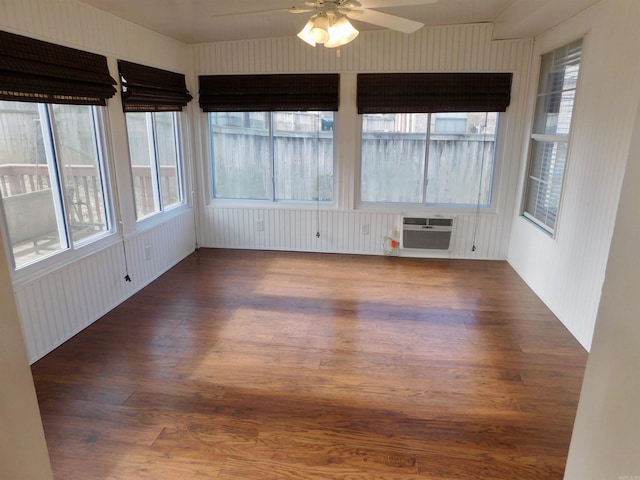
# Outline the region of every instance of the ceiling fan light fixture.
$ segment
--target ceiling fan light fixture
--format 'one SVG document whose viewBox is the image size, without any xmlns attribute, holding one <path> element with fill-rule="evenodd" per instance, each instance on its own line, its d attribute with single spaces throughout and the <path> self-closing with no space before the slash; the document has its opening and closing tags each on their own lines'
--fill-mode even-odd
<svg viewBox="0 0 640 480">
<path fill-rule="evenodd" d="M 329 41 L 330 37 L 329 31 L 330 23 L 328 18 L 323 12 L 315 18 L 313 22 L 313 26 L 310 33 L 316 43 L 324 44 L 325 42 Z"/>
<path fill-rule="evenodd" d="M 340 47 L 351 42 L 359 35 L 359 31 L 350 23 L 347 17 L 366 23 L 408 34 L 413 33 L 426 25 L 421 22 L 383 12 L 376 9 L 385 7 L 435 4 L 438 0 L 366 0 L 297 0 L 305 4 L 300 7 L 292 7 L 288 11 L 295 14 L 312 12 L 312 15 L 303 29 L 298 33 L 298 37 L 310 45 L 314 47 L 318 44 L 323 44 L 328 48 Z"/>
<path fill-rule="evenodd" d="M 328 48 L 333 48 L 342 46 L 351 42 L 359 35 L 359 31 L 353 27 L 353 26 L 345 16 L 341 16 L 329 29 L 330 39 L 323 45 Z"/>
<path fill-rule="evenodd" d="M 314 48 L 316 45 L 315 39 L 311 33 L 314 25 L 313 16 L 306 24 L 303 28 L 297 35 L 299 38 Z"/>
</svg>

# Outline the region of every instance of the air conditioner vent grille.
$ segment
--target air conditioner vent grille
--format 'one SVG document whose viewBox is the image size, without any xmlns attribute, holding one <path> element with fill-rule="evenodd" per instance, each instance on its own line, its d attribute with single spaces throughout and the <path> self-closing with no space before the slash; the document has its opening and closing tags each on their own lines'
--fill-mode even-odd
<svg viewBox="0 0 640 480">
<path fill-rule="evenodd" d="M 453 228 L 453 218 L 432 218 L 410 217 L 403 217 L 402 248 L 407 249 L 432 250 L 449 250 Z"/>
<path fill-rule="evenodd" d="M 445 226 L 452 227 L 453 225 L 453 219 L 451 218 L 443 219 L 445 218 L 431 218 L 429 219 L 428 220 L 428 224 L 434 226 Z"/>
</svg>

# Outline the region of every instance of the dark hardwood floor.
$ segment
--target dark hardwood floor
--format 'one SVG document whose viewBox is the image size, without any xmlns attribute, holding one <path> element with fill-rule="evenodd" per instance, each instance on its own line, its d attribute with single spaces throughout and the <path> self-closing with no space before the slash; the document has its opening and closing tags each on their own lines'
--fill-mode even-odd
<svg viewBox="0 0 640 480">
<path fill-rule="evenodd" d="M 587 353 L 505 262 L 439 260 L 202 249 L 33 366 L 33 373 L 56 480 L 221 479 L 474 479 L 534 480 L 562 479 Z"/>
</svg>

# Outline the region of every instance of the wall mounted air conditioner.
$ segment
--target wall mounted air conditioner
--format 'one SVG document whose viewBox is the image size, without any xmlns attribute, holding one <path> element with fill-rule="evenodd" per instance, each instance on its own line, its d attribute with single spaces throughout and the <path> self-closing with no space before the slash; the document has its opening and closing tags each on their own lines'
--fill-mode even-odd
<svg viewBox="0 0 640 480">
<path fill-rule="evenodd" d="M 446 251 L 450 250 L 451 240 L 454 223 L 454 219 L 437 217 L 432 218 L 414 217 L 403 217 L 401 248 L 413 250 L 425 250 Z"/>
</svg>

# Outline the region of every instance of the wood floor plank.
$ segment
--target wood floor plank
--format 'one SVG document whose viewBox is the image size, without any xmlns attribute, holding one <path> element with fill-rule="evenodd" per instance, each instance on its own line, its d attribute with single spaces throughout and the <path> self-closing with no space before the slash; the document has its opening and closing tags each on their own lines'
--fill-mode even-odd
<svg viewBox="0 0 640 480">
<path fill-rule="evenodd" d="M 562 479 L 587 353 L 505 262 L 397 258 L 318 254 L 201 249 L 34 365 L 32 369 L 56 480 L 237 479 L 496 479 Z"/>
</svg>

